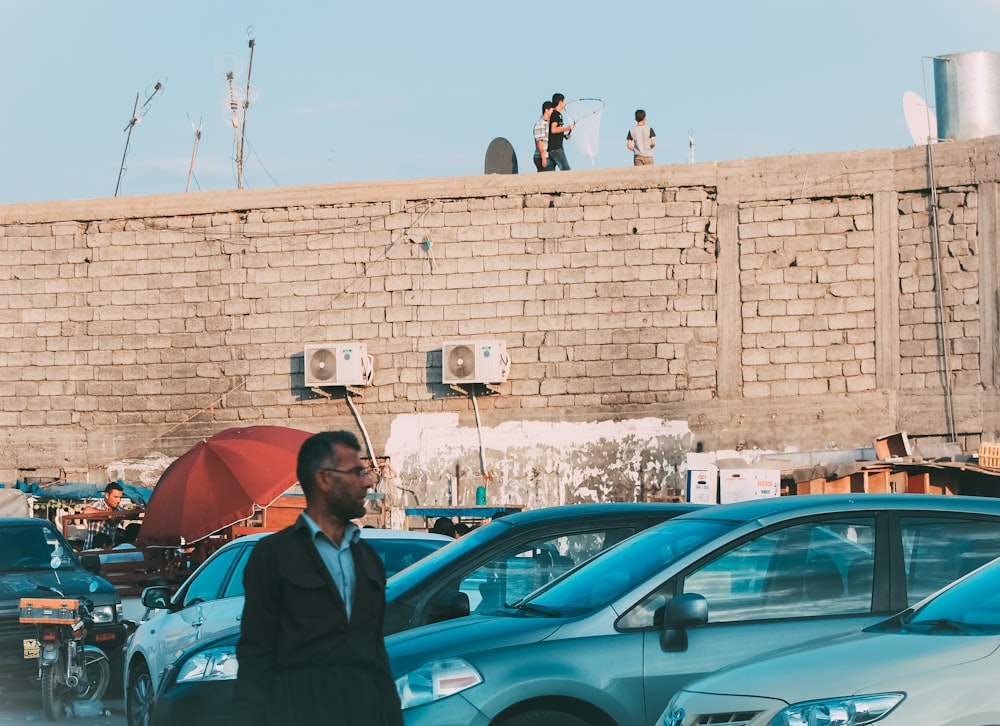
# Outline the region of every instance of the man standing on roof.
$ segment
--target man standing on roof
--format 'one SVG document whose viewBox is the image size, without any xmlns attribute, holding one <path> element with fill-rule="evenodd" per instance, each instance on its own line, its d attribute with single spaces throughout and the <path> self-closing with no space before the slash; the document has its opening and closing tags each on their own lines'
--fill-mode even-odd
<svg viewBox="0 0 1000 726">
<path fill-rule="evenodd" d="M 629 150 L 634 152 L 634 166 L 654 164 L 652 150 L 656 144 L 655 133 L 652 128 L 646 125 L 646 112 L 639 108 L 635 113 L 636 126 L 632 127 L 627 136 L 627 145 Z"/>
<path fill-rule="evenodd" d="M 573 125 L 563 126 L 562 112 L 566 104 L 564 95 L 560 93 L 554 93 L 552 99 L 553 108 L 550 118 L 548 146 L 548 152 L 552 165 L 561 170 L 570 170 L 563 146 L 563 140 L 569 138 L 573 129 Z"/>
<path fill-rule="evenodd" d="M 553 109 L 553 104 L 549 101 L 545 101 L 542 105 L 542 115 L 535 124 L 533 131 L 533 135 L 535 143 L 535 150 L 533 156 L 533 160 L 538 172 L 554 170 L 554 166 L 548 156 L 549 120 Z"/>
</svg>

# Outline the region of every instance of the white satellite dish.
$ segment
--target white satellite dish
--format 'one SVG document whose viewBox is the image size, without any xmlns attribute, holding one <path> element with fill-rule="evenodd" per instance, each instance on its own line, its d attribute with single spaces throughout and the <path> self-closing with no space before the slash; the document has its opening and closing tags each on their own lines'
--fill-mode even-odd
<svg viewBox="0 0 1000 726">
<path fill-rule="evenodd" d="M 920 95 L 911 91 L 906 91 L 903 96 L 903 110 L 908 129 L 915 144 L 924 146 L 929 141 L 933 143 L 937 141 L 937 124 L 935 115 L 929 109 L 928 105 Z"/>
</svg>

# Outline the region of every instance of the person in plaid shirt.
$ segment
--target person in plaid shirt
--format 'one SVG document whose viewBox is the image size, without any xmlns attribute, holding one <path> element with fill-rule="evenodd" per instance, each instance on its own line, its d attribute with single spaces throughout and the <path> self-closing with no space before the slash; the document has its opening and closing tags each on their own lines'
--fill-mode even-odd
<svg viewBox="0 0 1000 726">
<path fill-rule="evenodd" d="M 533 160 L 538 171 L 550 171 L 554 169 L 554 165 L 548 157 L 549 120 L 554 106 L 551 102 L 547 101 L 542 104 L 542 114 L 534 126 L 533 134 L 535 142 L 535 150 L 533 156 Z"/>
</svg>

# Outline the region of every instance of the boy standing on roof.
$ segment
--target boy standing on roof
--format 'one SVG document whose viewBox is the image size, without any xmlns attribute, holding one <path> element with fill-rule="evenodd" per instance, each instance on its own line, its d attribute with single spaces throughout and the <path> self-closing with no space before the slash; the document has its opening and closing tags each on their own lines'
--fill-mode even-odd
<svg viewBox="0 0 1000 726">
<path fill-rule="evenodd" d="M 646 112 L 639 108 L 635 113 L 636 126 L 632 127 L 627 136 L 627 145 L 629 150 L 634 152 L 634 166 L 654 165 L 652 150 L 656 144 L 655 133 L 652 128 L 646 125 Z"/>
<path fill-rule="evenodd" d="M 549 120 L 553 109 L 553 104 L 549 101 L 545 101 L 542 105 L 542 115 L 535 124 L 533 131 L 533 135 L 535 143 L 535 147 L 533 158 L 536 168 L 540 172 L 553 170 L 554 166 L 551 161 L 548 155 Z"/>
<path fill-rule="evenodd" d="M 570 170 L 563 146 L 563 138 L 569 138 L 573 129 L 573 125 L 563 126 L 562 111 L 565 107 L 565 96 L 560 93 L 554 93 L 552 99 L 553 109 L 550 118 L 548 145 L 548 153 L 555 168 L 562 170 Z"/>
</svg>

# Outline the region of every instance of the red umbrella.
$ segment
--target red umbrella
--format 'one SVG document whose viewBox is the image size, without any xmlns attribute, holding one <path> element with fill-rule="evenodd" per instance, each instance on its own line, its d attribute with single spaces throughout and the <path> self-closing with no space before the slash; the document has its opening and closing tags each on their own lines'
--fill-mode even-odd
<svg viewBox="0 0 1000 726">
<path fill-rule="evenodd" d="M 147 503 L 139 537 L 144 544 L 171 545 L 194 542 L 252 515 L 254 506 L 267 506 L 297 481 L 296 466 L 298 450 L 311 433 L 295 429 L 272 426 L 253 426 L 245 428 L 230 428 L 203 440 L 172 463 L 162 474 Z"/>
</svg>

